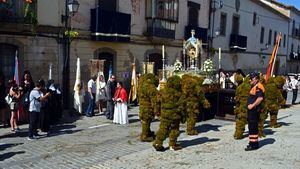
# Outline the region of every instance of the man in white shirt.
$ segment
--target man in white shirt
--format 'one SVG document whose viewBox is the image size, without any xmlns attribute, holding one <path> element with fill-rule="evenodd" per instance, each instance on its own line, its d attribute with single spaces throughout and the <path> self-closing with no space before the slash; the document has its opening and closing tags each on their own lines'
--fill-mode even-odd
<svg viewBox="0 0 300 169">
<path fill-rule="evenodd" d="M 33 136 L 37 136 L 37 128 L 40 112 L 41 114 L 41 110 L 42 102 L 46 100 L 50 95 L 50 93 L 49 92 L 44 95 L 41 90 L 44 88 L 45 84 L 44 80 L 40 79 L 36 84 L 36 87 L 30 92 L 29 99 L 30 100 L 29 109 L 30 114 L 29 133 L 28 140 L 32 140 L 36 138 L 36 137 Z"/>
<path fill-rule="evenodd" d="M 295 104 L 296 98 L 297 100 L 298 90 L 298 77 L 296 74 L 295 76 L 291 78 L 291 83 L 290 81 L 293 93 L 292 104 Z"/>
<path fill-rule="evenodd" d="M 96 83 L 97 75 L 93 75 L 91 79 L 88 82 L 88 92 L 89 102 L 88 107 L 86 111 L 86 115 L 87 117 L 91 117 L 94 116 L 95 101 L 96 91 Z"/>
</svg>

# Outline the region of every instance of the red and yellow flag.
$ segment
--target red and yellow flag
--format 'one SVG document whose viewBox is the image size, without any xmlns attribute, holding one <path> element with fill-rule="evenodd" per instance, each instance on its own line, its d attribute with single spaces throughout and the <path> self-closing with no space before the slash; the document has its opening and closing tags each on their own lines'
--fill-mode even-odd
<svg viewBox="0 0 300 169">
<path fill-rule="evenodd" d="M 266 81 L 267 81 L 269 77 L 273 75 L 274 68 L 277 54 L 279 46 L 282 36 L 282 35 L 283 34 L 279 33 L 276 38 L 276 43 L 273 50 L 272 55 L 270 59 L 266 74 L 266 78 L 265 76 Z"/>
</svg>

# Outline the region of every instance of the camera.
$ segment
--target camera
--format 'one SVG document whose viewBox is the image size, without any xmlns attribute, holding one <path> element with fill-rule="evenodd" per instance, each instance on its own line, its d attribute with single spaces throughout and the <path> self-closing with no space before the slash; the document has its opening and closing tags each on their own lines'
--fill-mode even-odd
<svg viewBox="0 0 300 169">
<path fill-rule="evenodd" d="M 16 85 L 15 84 L 12 88 L 13 91 L 16 92 L 24 90 L 23 89 L 23 88 Z"/>
</svg>

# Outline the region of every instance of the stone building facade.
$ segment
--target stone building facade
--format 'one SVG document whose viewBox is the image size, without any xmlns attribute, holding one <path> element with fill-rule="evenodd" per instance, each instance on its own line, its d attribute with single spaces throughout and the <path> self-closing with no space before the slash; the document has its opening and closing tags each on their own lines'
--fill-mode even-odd
<svg viewBox="0 0 300 169">
<path fill-rule="evenodd" d="M 183 40 L 189 37 L 191 28 L 201 31 L 196 32 L 197 37 L 203 39 L 207 39 L 207 34 L 209 15 L 209 1 L 205 0 L 109 0 L 78 0 L 80 6 L 78 11 L 75 15 L 71 17 L 71 26 L 73 30 L 79 32 L 79 37 L 71 41 L 70 56 L 70 90 L 72 89 L 75 81 L 76 61 L 78 56 L 81 60 L 81 68 L 83 81 L 87 82 L 90 76 L 89 65 L 91 59 L 105 59 L 106 69 L 111 67 L 118 80 L 126 80 L 131 72 L 131 63 L 135 60 L 137 64 L 137 71 L 142 72 L 142 62 L 150 61 L 156 63 L 155 72 L 162 67 L 162 60 L 161 46 L 165 44 L 166 50 L 166 64 L 174 64 L 176 58 L 181 58 Z M 21 1 L 17 4 L 13 4 L 11 0 L 7 0 L 6 4 L 0 3 L 2 11 L 6 11 L 0 15 L 0 43 L 1 67 L 8 79 L 13 77 L 13 72 L 15 51 L 18 51 L 21 73 L 24 70 L 30 70 L 35 81 L 40 78 L 48 79 L 49 64 L 52 64 L 53 78 L 58 83 L 62 84 L 63 59 L 64 52 L 63 37 L 65 30 L 62 18 L 65 12 L 65 0 L 43 0 L 33 1 L 38 24 L 34 24 L 26 22 L 23 17 L 24 9 L 26 5 L 25 1 Z M 97 21 L 97 17 L 101 17 L 102 11 L 107 11 L 112 16 L 117 15 L 120 17 L 130 14 L 130 23 L 123 23 L 130 26 L 130 33 L 125 36 L 131 38 L 123 41 L 115 37 L 124 36 L 115 32 L 102 32 L 109 23 L 109 19 L 102 23 Z M 92 37 L 97 34 L 106 37 L 112 37 L 112 39 L 99 39 Z M 5 15 L 8 11 L 13 15 Z M 123 20 L 116 20 L 120 22 L 126 22 Z M 7 3 L 13 5 L 8 7 Z M 94 16 L 92 10 L 96 11 Z M 207 55 L 204 51 L 203 56 Z"/>
</svg>

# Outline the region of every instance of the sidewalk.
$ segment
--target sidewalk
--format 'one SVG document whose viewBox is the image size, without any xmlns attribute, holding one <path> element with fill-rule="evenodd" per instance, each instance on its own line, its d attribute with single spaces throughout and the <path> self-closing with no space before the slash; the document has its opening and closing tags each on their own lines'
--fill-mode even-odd
<svg viewBox="0 0 300 169">
<path fill-rule="evenodd" d="M 148 144 L 149 148 L 146 150 L 127 155 L 119 158 L 112 159 L 103 163 L 97 164 L 89 168 L 164 168 L 168 168 L 173 169 L 178 168 L 203 168 L 207 169 L 212 168 L 234 168 L 238 169 L 245 168 L 252 168 L 250 169 L 260 168 L 269 169 L 296 168 L 300 168 L 300 113 L 299 115 L 300 106 L 298 105 L 287 109 L 281 110 L 279 116 L 279 122 L 284 125 L 280 128 L 275 129 L 265 128 L 264 131 L 267 135 L 267 137 L 260 140 L 260 150 L 249 152 L 245 152 L 244 149 L 248 142 L 247 138 L 237 141 L 233 139 L 234 128 L 234 124 L 230 122 L 226 123 L 224 121 L 216 120 L 210 120 L 206 122 L 198 124 L 200 132 L 199 136 L 188 136 L 182 133 L 179 140 L 185 149 L 176 152 L 168 150 L 164 152 L 157 152 Z"/>
<path fill-rule="evenodd" d="M 176 152 L 168 150 L 164 152 L 156 152 L 153 148 L 151 143 L 143 143 L 139 141 L 139 135 L 141 127 L 138 117 L 138 107 L 129 110 L 130 125 L 116 125 L 105 119 L 105 116 L 96 116 L 91 118 L 83 117 L 77 118 L 71 117 L 67 117 L 63 123 L 54 127 L 52 137 L 43 137 L 35 141 L 28 141 L 27 137 L 28 125 L 21 125 L 22 132 L 18 134 L 11 134 L 9 128 L 0 128 L 0 168 L 81 168 L 193 168 L 273 168 L 299 168 L 300 164 L 300 104 L 290 108 L 280 110 L 279 117 L 279 122 L 283 124 L 282 128 L 273 129 L 265 128 L 267 137 L 261 140 L 261 148 L 253 152 L 245 152 L 244 149 L 248 142 L 247 138 L 237 141 L 233 139 L 233 135 L 235 126 L 233 122 L 219 120 L 215 119 L 197 123 L 197 128 L 200 133 L 198 136 L 187 136 L 184 132 L 186 126 L 182 124 L 180 128 L 182 132 L 179 139 L 184 148 Z M 152 126 L 152 130 L 156 131 L 160 121 L 155 121 Z M 167 139 L 164 144 L 167 146 Z"/>
</svg>

